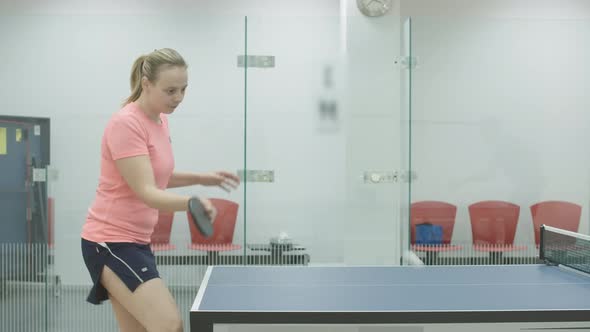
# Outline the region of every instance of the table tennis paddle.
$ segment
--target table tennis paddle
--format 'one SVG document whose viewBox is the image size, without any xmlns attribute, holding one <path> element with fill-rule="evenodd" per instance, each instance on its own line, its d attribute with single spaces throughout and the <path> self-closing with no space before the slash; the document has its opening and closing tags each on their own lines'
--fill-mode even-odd
<svg viewBox="0 0 590 332">
<path fill-rule="evenodd" d="M 213 229 L 212 220 L 209 215 L 206 211 L 204 206 L 201 201 L 198 197 L 192 197 L 188 202 L 188 210 L 187 212 L 189 220 L 195 225 L 200 233 L 205 237 L 209 237 L 213 235 Z"/>
</svg>

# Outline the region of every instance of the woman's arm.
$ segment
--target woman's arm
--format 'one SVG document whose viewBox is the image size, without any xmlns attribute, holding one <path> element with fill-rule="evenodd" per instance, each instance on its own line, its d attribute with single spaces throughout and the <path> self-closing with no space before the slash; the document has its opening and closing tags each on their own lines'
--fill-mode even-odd
<svg viewBox="0 0 590 332">
<path fill-rule="evenodd" d="M 200 184 L 201 180 L 201 175 L 196 173 L 177 172 L 173 172 L 173 173 L 169 180 L 167 188 L 171 188 L 182 187 Z"/>
<path fill-rule="evenodd" d="M 193 185 L 218 186 L 228 192 L 233 189 L 236 189 L 240 182 L 239 177 L 231 173 L 223 171 L 217 171 L 219 172 L 205 173 L 189 173 L 173 172 L 167 187 L 170 188 L 180 187 Z"/>
<path fill-rule="evenodd" d="M 159 189 L 156 185 L 149 156 L 145 155 L 117 159 L 115 163 L 120 173 L 134 193 L 148 206 L 159 210 L 170 211 L 186 211 L 188 208 L 188 202 L 191 197 L 178 194 Z"/>
</svg>

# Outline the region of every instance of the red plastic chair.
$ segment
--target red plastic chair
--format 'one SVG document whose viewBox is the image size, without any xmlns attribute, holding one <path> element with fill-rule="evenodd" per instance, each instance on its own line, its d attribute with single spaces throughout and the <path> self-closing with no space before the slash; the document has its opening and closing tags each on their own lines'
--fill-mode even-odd
<svg viewBox="0 0 590 332">
<path fill-rule="evenodd" d="M 461 250 L 462 246 L 450 245 L 456 217 L 457 207 L 449 203 L 438 201 L 420 201 L 411 204 L 410 217 L 410 229 L 412 250 L 417 251 L 426 252 L 426 260 L 427 264 L 433 264 L 436 260 L 437 256 L 439 252 L 445 252 Z M 416 224 L 428 223 L 441 226 L 443 232 L 442 245 L 425 245 L 415 244 Z"/>
<path fill-rule="evenodd" d="M 578 232 L 582 208 L 580 205 L 569 202 L 561 201 L 544 201 L 535 204 L 530 207 L 530 210 L 532 215 L 535 239 L 535 244 L 539 247 L 540 239 L 540 228 L 542 224 L 574 232 Z"/>
<path fill-rule="evenodd" d="M 209 199 L 216 209 L 217 214 L 213 222 L 213 233 L 210 238 L 206 238 L 200 234 L 195 225 L 190 221 L 190 217 L 188 216 L 191 239 L 190 249 L 203 251 L 207 251 L 210 255 L 223 251 L 229 251 L 241 249 L 242 245 L 232 244 L 239 205 L 235 202 L 223 199 L 212 198 Z"/>
<path fill-rule="evenodd" d="M 151 243 L 150 245 L 153 251 L 161 251 L 177 249 L 174 245 L 170 243 L 171 230 L 174 216 L 174 212 L 159 211 L 159 216 L 158 221 L 155 227 L 154 231 L 151 236 Z"/>
<path fill-rule="evenodd" d="M 495 253 L 499 253 L 518 250 L 525 250 L 527 246 L 514 246 L 514 240 L 520 212 L 520 208 L 518 205 L 504 201 L 480 201 L 469 206 L 469 212 L 472 230 L 472 240 L 474 250 Z"/>
<path fill-rule="evenodd" d="M 419 201 L 411 204 L 410 218 L 411 222 L 411 243 L 415 244 L 415 228 L 417 224 L 425 223 L 427 222 L 436 225 L 441 225 L 443 232 L 442 244 L 449 245 L 451 241 L 455 222 L 457 208 L 456 206 L 445 202 L 437 201 Z"/>
</svg>

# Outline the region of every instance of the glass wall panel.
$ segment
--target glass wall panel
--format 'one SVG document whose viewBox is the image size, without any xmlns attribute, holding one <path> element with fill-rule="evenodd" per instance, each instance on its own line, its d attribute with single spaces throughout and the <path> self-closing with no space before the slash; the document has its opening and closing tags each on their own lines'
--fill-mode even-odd
<svg viewBox="0 0 590 332">
<path fill-rule="evenodd" d="M 243 167 L 244 107 L 244 68 L 238 65 L 238 56 L 245 53 L 245 28 L 243 16 L 224 16 L 190 12 L 174 16 L 170 11 L 120 12 L 75 12 L 61 15 L 58 8 L 54 14 L 9 14 L 0 16 L 0 38 L 5 46 L 0 64 L 0 97 L 3 115 L 51 118 L 51 161 L 47 175 L 51 205 L 44 213 L 53 218 L 53 228 L 26 228 L 41 210 L 35 204 L 37 191 L 31 191 L 32 183 L 23 178 L 32 175 L 25 142 L 39 137 L 34 127 L 18 132 L 14 126 L 0 123 L 0 223 L 0 331 L 118 331 L 111 305 L 93 306 L 85 301 L 92 284 L 80 252 L 80 232 L 95 194 L 99 176 L 101 139 L 106 124 L 129 94 L 129 78 L 132 64 L 138 56 L 166 47 L 175 48 L 188 62 L 189 84 L 183 103 L 168 117 L 176 170 L 190 172 L 235 171 Z M 189 310 L 208 264 L 243 264 L 243 240 L 243 189 L 228 193 L 217 187 L 192 186 L 170 189 L 177 193 L 229 200 L 239 205 L 234 232 L 229 240 L 234 246 L 207 243 L 195 237 L 184 212 L 161 218 L 151 239 L 160 275 L 171 291 L 183 316 L 185 331 L 189 329 Z M 16 156 L 19 164 L 10 168 L 6 160 Z M 15 229 L 19 230 L 19 237 L 8 236 Z"/>
<path fill-rule="evenodd" d="M 249 179 L 246 185 L 246 243 L 252 251 L 267 247 L 271 258 L 286 263 L 303 259 L 305 264 L 370 265 L 392 264 L 396 262 L 398 213 L 395 207 L 400 197 L 396 181 L 399 149 L 399 119 L 396 112 L 399 107 L 399 70 L 394 66 L 396 40 L 391 29 L 378 39 L 368 40 L 367 35 L 371 28 L 364 17 L 254 17 L 248 16 L 248 56 L 254 63 L 247 68 L 246 167 Z M 371 52 L 374 47 L 381 52 Z"/>
</svg>

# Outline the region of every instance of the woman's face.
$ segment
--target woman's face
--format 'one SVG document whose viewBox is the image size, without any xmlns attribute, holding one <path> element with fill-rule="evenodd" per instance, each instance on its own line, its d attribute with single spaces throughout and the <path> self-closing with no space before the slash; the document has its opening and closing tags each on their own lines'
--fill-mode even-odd
<svg viewBox="0 0 590 332">
<path fill-rule="evenodd" d="M 151 109 L 160 113 L 171 114 L 175 109 L 183 100 L 188 80 L 187 70 L 185 67 L 175 66 L 168 66 L 160 69 L 157 80 L 154 83 L 150 82 L 144 77 L 143 86 L 144 91 Z"/>
</svg>

